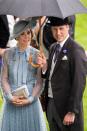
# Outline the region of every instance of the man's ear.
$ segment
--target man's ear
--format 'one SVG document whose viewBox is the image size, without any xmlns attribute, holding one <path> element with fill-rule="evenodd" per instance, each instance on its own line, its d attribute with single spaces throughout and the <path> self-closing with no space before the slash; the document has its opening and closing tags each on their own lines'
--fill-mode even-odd
<svg viewBox="0 0 87 131">
<path fill-rule="evenodd" d="M 69 30 L 70 27 L 67 23 L 67 27 Z"/>
</svg>

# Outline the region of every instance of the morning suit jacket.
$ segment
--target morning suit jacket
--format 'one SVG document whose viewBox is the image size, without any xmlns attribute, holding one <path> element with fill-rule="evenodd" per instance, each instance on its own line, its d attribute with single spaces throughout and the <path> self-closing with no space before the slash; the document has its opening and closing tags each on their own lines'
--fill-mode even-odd
<svg viewBox="0 0 87 131">
<path fill-rule="evenodd" d="M 87 59 L 84 51 L 83 48 L 74 41 L 69 37 L 65 43 L 60 53 L 55 66 L 51 79 L 51 83 L 53 95 L 54 102 L 57 110 L 57 112 L 62 122 L 64 117 L 66 113 L 70 112 L 74 112 L 76 114 L 76 118 L 74 123 L 73 126 L 71 126 L 69 130 L 67 128 L 67 131 L 83 131 L 83 126 L 82 122 L 83 118 L 82 111 L 82 98 L 85 87 L 86 81 L 86 72 L 87 68 L 86 67 L 87 63 Z M 50 71 L 52 59 L 54 52 L 55 48 L 55 44 L 53 44 L 49 55 L 48 66 L 47 75 L 45 87 L 46 93 L 47 93 L 49 78 Z M 66 131 L 65 129 L 64 131 Z M 47 95 L 46 96 L 47 98 Z M 47 105 L 46 106 L 47 108 Z"/>
<path fill-rule="evenodd" d="M 9 39 L 9 29 L 7 17 L 6 15 L 0 15 L 0 48 L 6 48 L 7 43 Z"/>
</svg>

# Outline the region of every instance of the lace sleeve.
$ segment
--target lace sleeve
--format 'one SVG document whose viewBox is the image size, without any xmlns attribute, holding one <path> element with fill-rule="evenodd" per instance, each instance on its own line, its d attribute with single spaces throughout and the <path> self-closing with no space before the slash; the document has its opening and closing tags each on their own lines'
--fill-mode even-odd
<svg viewBox="0 0 87 131">
<path fill-rule="evenodd" d="M 10 92 L 11 92 L 11 90 L 8 80 L 8 61 L 7 63 L 8 59 L 8 51 L 5 51 L 3 58 L 2 70 L 1 75 L 1 83 L 3 92 L 6 94 Z"/>
<path fill-rule="evenodd" d="M 43 85 L 43 81 L 41 77 L 41 68 L 38 68 L 37 75 L 37 80 L 34 88 L 33 89 L 32 96 L 35 97 L 39 97 L 42 90 Z"/>
</svg>

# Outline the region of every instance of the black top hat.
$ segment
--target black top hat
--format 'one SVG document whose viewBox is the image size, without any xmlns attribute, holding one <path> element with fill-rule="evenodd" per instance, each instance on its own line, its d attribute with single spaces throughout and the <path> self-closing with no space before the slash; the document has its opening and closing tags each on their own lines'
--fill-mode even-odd
<svg viewBox="0 0 87 131">
<path fill-rule="evenodd" d="M 51 26 L 60 26 L 68 24 L 70 24 L 70 21 L 68 17 L 67 17 L 64 19 L 63 19 L 56 17 L 48 17 L 48 22 L 47 23 Z"/>
</svg>

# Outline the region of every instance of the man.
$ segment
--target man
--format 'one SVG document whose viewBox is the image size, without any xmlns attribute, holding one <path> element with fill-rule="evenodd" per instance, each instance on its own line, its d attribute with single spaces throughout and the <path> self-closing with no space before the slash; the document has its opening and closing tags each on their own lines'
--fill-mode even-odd
<svg viewBox="0 0 87 131">
<path fill-rule="evenodd" d="M 69 33 L 72 38 L 75 39 L 75 29 L 76 17 L 77 16 L 73 15 L 68 17 L 70 22 Z"/>
<path fill-rule="evenodd" d="M 9 38 L 9 29 L 7 17 L 6 15 L 0 15 L 0 48 L 6 48 L 7 43 Z"/>
<path fill-rule="evenodd" d="M 83 117 L 82 98 L 86 83 L 86 70 L 87 59 L 83 48 L 74 41 L 69 35 L 69 20 L 68 18 L 62 19 L 54 17 L 50 17 L 51 21 L 49 24 L 53 27 L 51 27 L 53 35 L 57 42 L 52 45 L 50 49 L 48 64 L 46 63 L 46 59 L 44 55 L 45 54 L 39 54 L 37 63 L 42 67 L 42 73 L 43 77 L 46 77 L 46 94 L 48 91 L 47 102 L 47 116 L 49 124 L 50 130 L 51 131 L 83 131 Z"/>
<path fill-rule="evenodd" d="M 49 24 L 50 20 L 50 17 L 47 17 L 48 20 L 47 21 L 43 28 L 43 43 L 46 49 L 49 50 L 49 49 L 52 43 L 53 45 L 54 41 L 55 43 L 56 41 L 52 34 L 51 27 Z M 70 22 L 69 27 L 69 33 L 70 35 L 74 40 L 75 36 L 75 27 L 76 19 L 75 15 L 72 15 L 68 17 Z"/>
<path fill-rule="evenodd" d="M 9 30 L 7 16 L 5 15 L 0 15 L 0 70 L 1 68 L 2 60 L 2 56 L 5 50 L 7 43 L 9 39 Z"/>
</svg>

